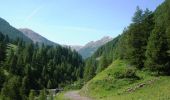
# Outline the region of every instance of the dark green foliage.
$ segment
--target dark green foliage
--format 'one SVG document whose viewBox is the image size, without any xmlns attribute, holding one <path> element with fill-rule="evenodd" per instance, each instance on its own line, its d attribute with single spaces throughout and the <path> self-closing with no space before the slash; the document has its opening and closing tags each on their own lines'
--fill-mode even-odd
<svg viewBox="0 0 170 100">
<path fill-rule="evenodd" d="M 5 60 L 6 52 L 6 44 L 8 40 L 7 38 L 6 40 L 7 35 L 6 38 L 0 31 L 0 65 L 2 60 L 3 62 Z"/>
<path fill-rule="evenodd" d="M 157 72 L 158 74 L 163 73 L 170 74 L 170 58 L 169 54 L 170 46 L 170 14 L 169 16 L 170 10 L 170 2 L 169 0 L 165 0 L 165 2 L 156 9 L 154 18 L 155 20 L 155 25 L 154 29 L 151 34 L 147 48 L 146 55 L 147 59 L 145 63 L 146 67 L 153 71 Z"/>
<path fill-rule="evenodd" d="M 84 71 L 84 77 L 85 81 L 87 81 L 93 78 L 96 74 L 96 68 L 97 70 L 96 66 L 97 67 L 96 63 L 96 59 L 92 58 L 88 58 L 90 59 L 87 59 Z"/>
<path fill-rule="evenodd" d="M 131 62 L 131 64 L 135 65 L 139 68 L 143 68 L 144 67 L 145 55 L 146 48 L 148 39 L 150 35 L 151 30 L 152 31 L 154 24 L 153 20 L 153 16 L 151 12 L 150 14 L 148 10 L 146 10 L 145 13 L 140 13 L 143 15 L 137 16 L 133 16 L 136 17 L 140 17 L 139 19 L 143 20 L 139 22 L 134 22 L 134 23 L 130 25 L 127 31 L 127 43 L 128 43 L 127 47 L 127 51 L 126 55 L 127 59 Z M 137 13 L 142 11 L 141 10 L 137 10 L 136 14 Z"/>
<path fill-rule="evenodd" d="M 136 23 L 141 23 L 143 20 L 143 10 L 138 7 L 140 6 L 138 6 L 135 13 L 133 18 L 132 19 L 133 22 Z"/>
<path fill-rule="evenodd" d="M 168 63 L 170 56 L 169 58 L 167 53 L 168 49 L 168 45 L 164 29 L 159 27 L 155 27 L 155 28 L 152 33 L 149 39 L 149 42 L 147 47 L 146 56 L 147 58 L 145 63 L 146 67 L 153 71 L 157 71 L 158 73 L 161 72 L 165 72 L 169 71 L 170 68 L 168 67 L 170 67 L 169 62 Z"/>
<path fill-rule="evenodd" d="M 3 100 L 22 100 L 22 95 L 20 94 L 22 94 L 20 90 L 21 82 L 21 78 L 16 76 L 11 77 L 8 81 L 6 81 L 1 91 L 2 99 Z"/>
<path fill-rule="evenodd" d="M 15 75 L 24 76 L 24 84 L 28 84 L 27 87 L 27 89 L 40 89 L 43 87 L 47 88 L 55 88 L 61 83 L 68 81 L 74 81 L 80 78 L 82 78 L 83 72 L 83 63 L 82 59 L 78 54 L 77 52 L 69 50 L 60 46 L 55 47 L 49 46 L 47 46 L 37 47 L 32 44 L 28 45 L 25 45 L 20 47 L 18 44 L 18 48 L 20 48 L 16 50 L 16 52 L 20 52 L 15 54 L 11 51 L 9 58 L 5 62 L 4 68 L 9 72 Z M 32 82 L 29 83 L 30 79 Z M 27 92 L 26 92 L 27 94 L 29 93 Z"/>
<path fill-rule="evenodd" d="M 0 70 L 0 91 L 3 86 L 4 81 L 5 83 L 6 76 L 4 75 L 4 71 L 1 67 Z"/>
<path fill-rule="evenodd" d="M 0 56 L 1 60 L 0 67 L 1 70 L 0 75 L 0 88 L 2 88 L 2 97 L 8 97 L 4 99 L 6 100 L 26 100 L 30 93 L 30 90 L 40 90 L 44 88 L 51 88 L 49 89 L 56 88 L 62 85 L 59 84 L 65 85 L 82 78 L 83 76 L 84 65 L 83 61 L 81 57 L 76 51 L 72 51 L 71 49 L 62 47 L 58 45 L 59 46 L 52 47 L 54 46 L 47 46 L 43 45 L 41 46 L 32 44 L 25 43 L 22 39 L 18 39 L 14 41 L 10 39 L 6 39 L 4 35 L 0 34 L 0 48 L 1 52 L 0 53 L 3 56 Z M 4 70 L 8 74 L 4 75 Z M 6 83 L 3 85 L 4 81 Z"/>
</svg>

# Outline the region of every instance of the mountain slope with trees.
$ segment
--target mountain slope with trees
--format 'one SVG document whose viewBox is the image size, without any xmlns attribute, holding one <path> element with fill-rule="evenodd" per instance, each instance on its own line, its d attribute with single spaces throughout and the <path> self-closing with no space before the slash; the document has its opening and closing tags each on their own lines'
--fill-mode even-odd
<svg viewBox="0 0 170 100">
<path fill-rule="evenodd" d="M 116 86 L 125 82 L 121 82 L 117 84 L 115 83 L 122 80 L 122 78 L 126 80 L 134 80 L 136 76 L 135 74 L 137 72 L 133 73 L 132 72 L 134 71 L 128 71 L 127 73 L 117 72 L 113 75 L 111 75 L 115 73 L 108 73 L 111 71 L 107 67 L 118 59 L 123 60 L 128 62 L 126 66 L 130 66 L 138 72 L 142 71 L 147 72 L 144 74 L 150 73 L 149 76 L 153 77 L 158 76 L 162 77 L 162 75 L 167 76 L 167 78 L 170 73 L 170 30 L 169 32 L 170 28 L 169 29 L 170 23 L 170 17 L 169 13 L 170 9 L 170 0 L 165 0 L 154 12 L 147 10 L 149 9 L 143 10 L 138 7 L 132 19 L 132 23 L 127 27 L 124 29 L 122 34 L 97 50 L 97 52 L 95 52 L 93 56 L 86 60 L 86 63 L 84 73 L 84 77 L 85 81 L 87 81 L 92 80 L 86 84 L 82 90 L 83 91 L 89 87 L 89 91 L 86 91 L 87 95 L 92 96 L 93 91 L 97 97 L 101 98 L 100 97 L 101 94 L 97 90 L 105 91 L 103 86 L 106 86 L 107 91 L 106 95 L 101 96 L 104 100 L 105 100 L 107 96 L 109 96 L 110 91 L 108 86 L 112 85 L 110 84 L 115 84 L 115 86 L 112 87 L 114 91 L 118 92 L 119 91 L 115 90 L 119 87 Z M 107 70 L 107 74 L 105 75 L 109 75 L 106 79 L 102 79 L 103 77 L 104 76 L 100 76 L 101 73 L 104 73 L 103 70 L 106 72 Z M 117 81 L 111 81 L 113 77 L 119 78 L 118 79 Z M 140 79 L 138 80 L 142 80 L 146 78 L 145 77 L 141 77 L 137 75 Z M 95 82 L 96 77 L 100 80 L 102 81 L 100 82 Z M 132 78 L 124 77 L 130 75 L 134 76 Z M 121 97 L 121 95 L 119 96 L 119 93 L 116 95 L 119 97 Z M 169 95 L 165 94 L 166 95 L 169 99 Z M 159 97 L 154 97 L 158 100 Z M 129 83 L 130 86 L 133 83 Z M 109 79 L 108 79 L 110 76 L 111 80 Z M 120 87 L 120 89 L 123 88 L 124 87 Z M 163 92 L 167 92 L 169 91 L 165 91 Z M 161 97 L 163 97 L 164 93 L 163 95 Z M 104 83 L 101 82 L 103 81 Z"/>
<path fill-rule="evenodd" d="M 50 46 L 42 44 L 40 47 L 38 44 L 29 43 L 25 43 L 22 39 L 18 38 L 17 40 L 10 39 L 10 37 L 7 41 L 6 37 L 7 35 L 4 36 L 1 32 L 0 34 L 0 88 L 1 92 L 0 99 L 3 100 L 29 100 L 28 96 L 32 94 L 31 90 L 32 91 L 36 92 L 36 97 L 38 97 L 37 91 L 43 91 L 40 94 L 39 100 L 43 100 L 41 98 L 45 98 L 40 96 L 42 96 L 43 94 L 46 98 L 46 91 L 45 94 L 44 93 L 43 88 L 50 89 L 66 86 L 64 85 L 69 84 L 83 77 L 83 69 L 84 64 L 82 58 L 77 52 L 70 49 L 58 45 L 56 46 Z"/>
<path fill-rule="evenodd" d="M 27 37 L 21 32 L 15 28 L 11 26 L 8 22 L 1 18 L 0 19 L 0 33 L 1 31 L 3 35 L 6 35 L 6 38 L 9 38 L 13 40 L 17 40 L 17 38 L 22 38 L 25 42 L 30 43 L 33 41 Z"/>
</svg>

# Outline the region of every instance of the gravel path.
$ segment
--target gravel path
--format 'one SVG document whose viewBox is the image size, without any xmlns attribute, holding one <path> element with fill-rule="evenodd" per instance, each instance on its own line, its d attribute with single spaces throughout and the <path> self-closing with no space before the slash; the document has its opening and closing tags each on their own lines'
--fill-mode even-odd
<svg viewBox="0 0 170 100">
<path fill-rule="evenodd" d="M 78 92 L 80 91 L 71 91 L 66 93 L 65 92 L 65 97 L 71 100 L 93 100 L 87 97 L 81 96 Z"/>
</svg>

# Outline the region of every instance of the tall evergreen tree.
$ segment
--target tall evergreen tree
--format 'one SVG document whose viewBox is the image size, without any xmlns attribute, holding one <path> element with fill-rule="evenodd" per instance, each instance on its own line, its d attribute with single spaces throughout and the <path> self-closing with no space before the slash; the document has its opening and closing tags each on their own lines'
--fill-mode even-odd
<svg viewBox="0 0 170 100">
<path fill-rule="evenodd" d="M 133 22 L 136 23 L 141 23 L 143 20 L 143 10 L 138 7 L 140 6 L 137 6 L 136 11 L 133 18 L 132 19 Z"/>
<path fill-rule="evenodd" d="M 167 53 L 168 49 L 168 45 L 165 32 L 164 28 L 157 26 L 156 26 L 151 35 L 149 39 L 149 42 L 147 47 L 146 56 L 147 60 L 146 58 L 145 66 L 152 71 L 154 71 L 158 72 L 158 74 L 162 72 L 168 71 L 169 74 L 170 67 L 170 63 L 168 62 L 170 58 L 169 58 Z"/>
<path fill-rule="evenodd" d="M 146 48 L 148 40 L 150 33 L 152 30 L 154 25 L 153 21 L 153 17 L 152 13 L 151 13 L 146 9 L 145 13 L 141 13 L 143 12 L 138 8 L 134 17 L 136 19 L 140 19 L 140 21 L 139 22 L 133 21 L 135 22 L 131 24 L 128 29 L 127 34 L 127 51 L 126 55 L 127 59 L 131 62 L 130 63 L 141 69 L 142 68 L 144 67 L 145 55 Z M 137 14 L 140 13 L 140 16 Z M 141 18 L 138 18 L 139 17 Z"/>
</svg>

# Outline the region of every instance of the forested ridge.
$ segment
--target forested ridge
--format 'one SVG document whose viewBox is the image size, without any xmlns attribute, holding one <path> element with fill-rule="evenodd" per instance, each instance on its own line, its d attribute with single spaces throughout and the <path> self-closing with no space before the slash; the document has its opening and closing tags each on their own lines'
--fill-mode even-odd
<svg viewBox="0 0 170 100">
<path fill-rule="evenodd" d="M 58 87 L 62 87 L 61 88 L 67 84 L 69 84 L 76 80 L 82 78 L 83 74 L 83 62 L 82 58 L 76 51 L 72 51 L 70 48 L 66 48 L 59 46 L 60 45 L 54 47 L 52 46 L 46 46 L 42 44 L 40 47 L 38 44 L 26 43 L 21 39 L 18 38 L 18 39 L 14 41 L 10 39 L 9 39 L 7 35 L 5 37 L 1 32 L 0 35 L 0 63 L 0 87 L 2 100 L 27 100 L 31 90 L 35 92 L 35 91 L 39 91 L 45 89 L 54 89 Z"/>
<path fill-rule="evenodd" d="M 87 59 L 86 60 L 84 72 L 84 80 L 86 83 L 80 91 L 80 94 L 99 100 L 143 100 L 169 100 L 170 98 L 169 91 L 168 87 L 170 82 L 169 78 L 170 72 L 170 0 L 165 0 L 162 4 L 157 7 L 155 11 L 151 11 L 148 9 L 144 9 L 144 10 L 139 7 L 137 7 L 133 17 L 132 18 L 132 23 L 123 30 L 122 34 L 121 34 L 105 45 L 101 46 L 94 54 L 94 55 Z"/>
<path fill-rule="evenodd" d="M 127 60 L 130 64 L 136 67 L 137 69 L 142 70 L 149 70 L 155 74 L 164 75 L 169 75 L 170 73 L 170 20 L 170 0 L 164 0 L 166 1 L 162 4 L 153 12 L 148 9 L 143 10 L 138 7 L 137 8 L 135 13 L 132 19 L 132 23 L 127 27 L 124 29 L 122 34 L 118 36 L 110 42 L 103 46 L 98 49 L 93 56 L 87 59 L 86 62 L 84 75 L 84 79 L 87 81 L 91 79 L 100 72 L 106 68 L 114 61 L 117 59 Z"/>
<path fill-rule="evenodd" d="M 6 21 L 0 17 L 0 32 L 2 32 L 2 34 L 7 35 L 9 36 L 11 40 L 16 40 L 18 38 L 22 38 L 24 41 L 28 43 L 29 41 L 29 43 L 33 42 L 31 39 L 26 36 L 21 32 L 12 26 Z"/>
</svg>

